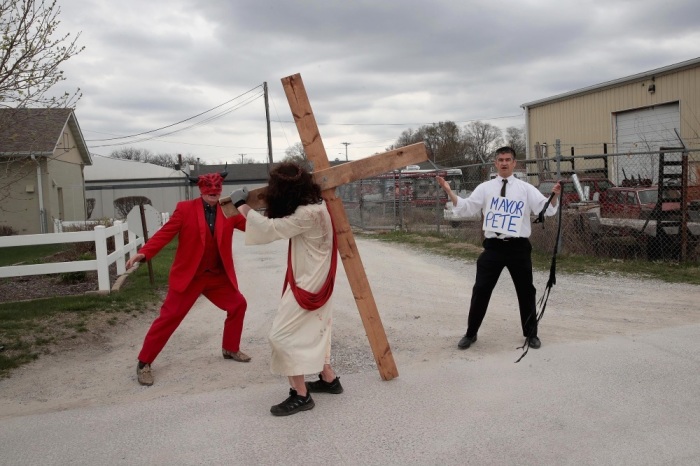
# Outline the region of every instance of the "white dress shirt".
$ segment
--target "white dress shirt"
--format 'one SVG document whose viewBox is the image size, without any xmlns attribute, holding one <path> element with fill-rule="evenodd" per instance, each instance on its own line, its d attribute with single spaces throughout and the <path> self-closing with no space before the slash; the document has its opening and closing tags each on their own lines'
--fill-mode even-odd
<svg viewBox="0 0 700 466">
<path fill-rule="evenodd" d="M 483 213 L 487 210 L 492 198 L 499 197 L 503 183 L 501 175 L 479 184 L 467 199 L 458 197 L 458 203 L 451 208 L 455 215 L 465 217 L 476 216 Z M 507 180 L 505 197 L 510 200 L 520 201 L 524 202 L 523 209 L 524 214 L 538 215 L 544 206 L 548 198 L 543 195 L 536 187 L 511 175 Z M 531 231 L 531 224 L 530 219 L 526 217 L 523 221 L 519 237 L 529 238 Z M 550 204 L 545 213 L 546 217 L 556 215 L 557 207 Z M 503 238 L 503 236 L 487 230 L 484 234 L 486 238 Z"/>
</svg>

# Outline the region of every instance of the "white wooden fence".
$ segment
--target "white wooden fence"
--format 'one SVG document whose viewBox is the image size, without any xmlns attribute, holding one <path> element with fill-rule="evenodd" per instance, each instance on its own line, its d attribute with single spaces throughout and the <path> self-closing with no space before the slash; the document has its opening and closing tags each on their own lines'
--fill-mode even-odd
<svg viewBox="0 0 700 466">
<path fill-rule="evenodd" d="M 61 233 L 12 236 L 0 237 L 0 255 L 3 247 L 8 247 L 85 242 L 95 242 L 96 259 L 67 262 L 19 265 L 0 267 L 0 278 L 85 271 L 97 271 L 99 290 L 105 292 L 110 292 L 109 266 L 116 262 L 117 274 L 121 276 L 125 271 L 125 255 L 135 255 L 138 245 L 143 245 L 143 238 L 137 237 L 135 233 L 128 230 L 128 224 L 116 220 L 113 226 L 107 228 L 101 225 L 96 226 L 93 231 L 84 231 Z M 114 236 L 115 250 L 108 255 L 107 239 Z M 127 231 L 127 242 L 125 245 L 123 232 Z"/>
<path fill-rule="evenodd" d="M 99 224 L 102 220 L 95 220 L 73 221 L 62 221 L 58 219 L 54 219 L 54 232 L 58 233 L 62 233 L 64 228 L 69 227 L 84 227 L 91 226 Z M 170 214 L 167 212 L 160 213 L 161 219 L 160 225 L 164 225 L 170 218 Z M 139 230 L 138 235 L 142 234 Z M 115 219 L 107 219 L 113 221 Z"/>
</svg>

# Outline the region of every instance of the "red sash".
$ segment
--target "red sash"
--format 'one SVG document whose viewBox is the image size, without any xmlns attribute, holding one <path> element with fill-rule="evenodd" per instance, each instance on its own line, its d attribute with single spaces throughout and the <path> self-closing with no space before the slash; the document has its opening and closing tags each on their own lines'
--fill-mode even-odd
<svg viewBox="0 0 700 466">
<path fill-rule="evenodd" d="M 304 309 L 310 311 L 314 311 L 325 305 L 330 298 L 333 292 L 337 263 L 337 237 L 331 216 L 332 233 L 333 237 L 331 263 L 327 278 L 320 290 L 316 293 L 312 293 L 297 286 L 294 278 L 291 260 L 291 240 L 290 238 L 288 249 L 288 265 L 283 290 L 283 295 L 286 290 L 287 285 L 289 285 L 298 304 Z"/>
</svg>

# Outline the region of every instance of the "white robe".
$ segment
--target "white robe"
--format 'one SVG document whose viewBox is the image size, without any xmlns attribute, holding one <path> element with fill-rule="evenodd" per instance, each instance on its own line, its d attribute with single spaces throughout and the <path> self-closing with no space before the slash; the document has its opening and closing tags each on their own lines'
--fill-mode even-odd
<svg viewBox="0 0 700 466">
<path fill-rule="evenodd" d="M 282 239 L 291 239 L 291 261 L 297 286 L 312 293 L 318 292 L 326 280 L 330 268 L 332 245 L 332 226 L 330 217 L 324 201 L 324 204 L 299 206 L 293 214 L 283 218 L 270 219 L 252 210 L 248 213 L 245 237 L 245 245 L 265 244 Z M 321 372 L 325 363 L 330 365 L 331 326 L 332 320 L 332 298 L 320 308 L 314 311 L 308 311 L 299 306 L 289 286 L 282 297 L 268 337 L 272 348 L 271 373 L 287 376 L 311 374 Z"/>
</svg>

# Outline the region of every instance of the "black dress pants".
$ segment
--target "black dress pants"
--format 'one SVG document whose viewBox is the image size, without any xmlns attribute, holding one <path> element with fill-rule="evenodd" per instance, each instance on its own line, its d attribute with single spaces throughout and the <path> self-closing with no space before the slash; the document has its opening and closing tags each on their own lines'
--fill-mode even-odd
<svg viewBox="0 0 700 466">
<path fill-rule="evenodd" d="M 514 283 L 519 305 L 523 337 L 537 336 L 536 305 L 536 290 L 533 284 L 531 253 L 532 248 L 528 238 L 514 238 L 505 240 L 490 238 L 483 241 L 484 250 L 477 260 L 476 278 L 473 288 L 468 319 L 468 327 L 466 335 L 472 337 L 476 336 L 484 318 L 494 288 L 504 267 L 508 269 Z"/>
</svg>

